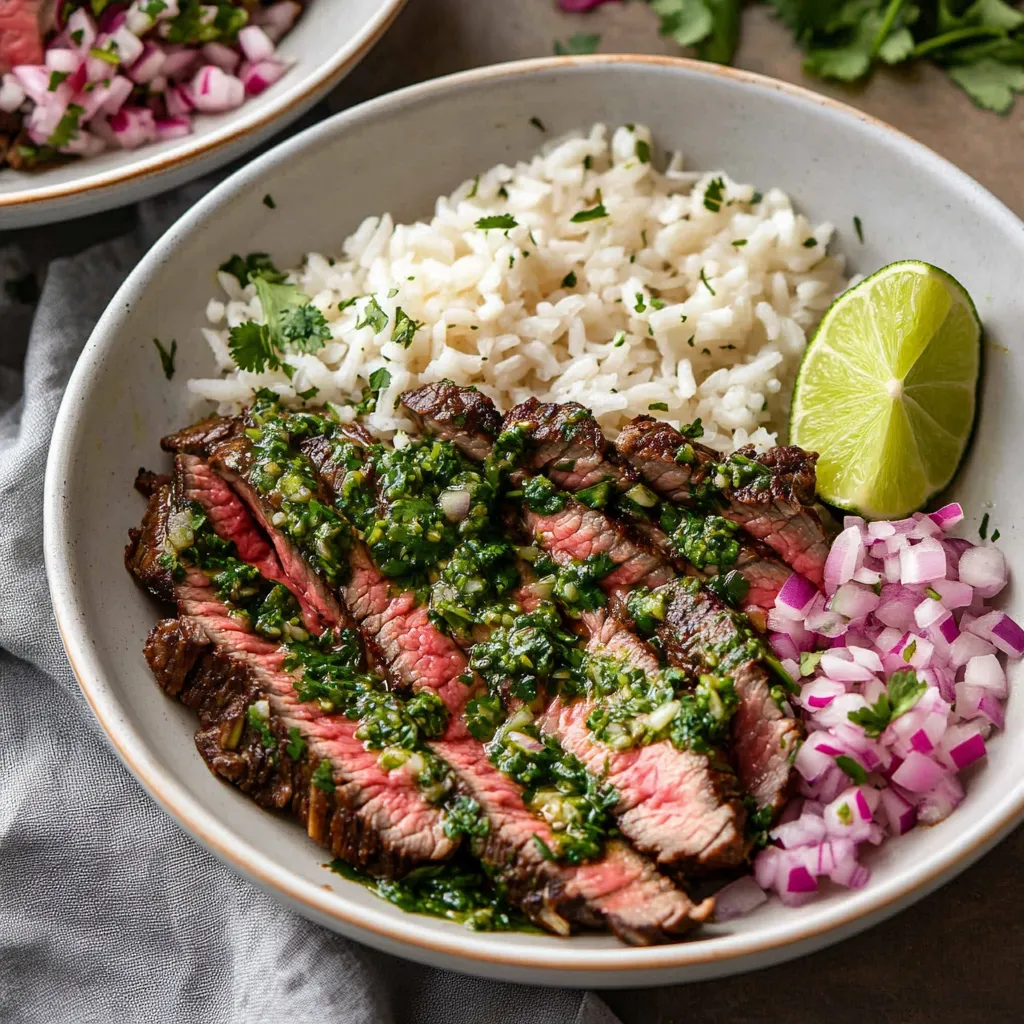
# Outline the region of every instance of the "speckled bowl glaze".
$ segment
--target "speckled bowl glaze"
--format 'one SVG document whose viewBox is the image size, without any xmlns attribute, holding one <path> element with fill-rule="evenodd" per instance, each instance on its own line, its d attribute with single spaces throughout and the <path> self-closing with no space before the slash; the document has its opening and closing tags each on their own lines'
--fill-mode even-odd
<svg viewBox="0 0 1024 1024">
<path fill-rule="evenodd" d="M 355 67 L 395 18 L 407 0 L 312 0 L 292 31 L 281 41 L 280 54 L 295 63 L 281 80 L 234 111 L 218 115 L 197 115 L 193 133 L 189 136 L 128 151 L 112 151 L 29 173 L 0 168 L 0 229 L 12 229 L 83 216 L 135 202 L 190 180 L 248 152 L 306 111 Z"/>
<path fill-rule="evenodd" d="M 58 623 L 82 689 L 120 756 L 165 809 L 218 856 L 308 917 L 370 945 L 430 964 L 522 982 L 585 986 L 650 985 L 706 978 L 762 967 L 855 934 L 951 879 L 1019 823 L 1024 805 L 1024 700 L 1009 700 L 1006 733 L 990 743 L 990 757 L 970 774 L 967 799 L 950 819 L 887 844 L 870 862 L 875 876 L 860 892 L 838 890 L 796 911 L 772 902 L 743 920 L 706 929 L 698 941 L 638 950 L 594 934 L 565 940 L 543 935 L 472 933 L 455 924 L 404 913 L 324 870 L 325 855 L 292 822 L 274 817 L 211 775 L 193 748 L 194 717 L 158 691 L 142 656 L 142 642 L 159 613 L 123 570 L 122 547 L 143 506 L 130 487 L 138 465 L 166 466 L 157 438 L 193 415 L 182 381 L 213 369 L 198 332 L 216 266 L 232 251 L 268 250 L 285 267 L 310 250 L 333 252 L 365 214 L 387 210 L 399 221 L 429 214 L 435 198 L 484 168 L 531 154 L 542 140 L 530 118 L 541 117 L 551 136 L 598 121 L 648 123 L 661 149 L 682 148 L 690 167 L 726 168 L 739 180 L 785 188 L 813 220 L 830 219 L 854 271 L 867 272 L 896 259 L 924 258 L 951 271 L 973 294 L 986 328 L 986 370 L 974 447 L 952 490 L 968 509 L 968 534 L 988 509 L 1011 565 L 1024 566 L 1019 511 L 1023 492 L 1019 450 L 1024 428 L 1022 357 L 1024 225 L 982 188 L 941 158 L 890 128 L 822 97 L 754 75 L 677 60 L 605 56 L 534 61 L 476 70 L 395 93 L 336 116 L 287 142 L 235 174 L 182 218 L 146 256 L 110 304 L 80 359 L 60 411 L 48 464 L 45 502 L 47 567 Z M 154 335 L 179 339 L 178 376 L 166 383 L 150 342 Z M 1004 602 L 1011 614 L 1024 614 L 1019 587 Z M 278 210 L 269 213 L 260 200 L 272 191 Z M 853 232 L 853 216 L 863 221 L 864 243 Z"/>
</svg>

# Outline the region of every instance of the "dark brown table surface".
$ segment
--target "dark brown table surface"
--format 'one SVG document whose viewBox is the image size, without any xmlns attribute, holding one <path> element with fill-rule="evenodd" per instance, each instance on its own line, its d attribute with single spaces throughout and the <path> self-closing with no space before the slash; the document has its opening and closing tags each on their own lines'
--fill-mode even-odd
<svg viewBox="0 0 1024 1024">
<path fill-rule="evenodd" d="M 787 1022 L 793 1024 L 955 1021 L 961 1023 L 1024 1020 L 1024 989 L 1020 961 L 1024 953 L 1024 885 L 1016 878 L 1024 859 L 1024 831 L 1020 830 L 952 883 L 886 923 L 827 950 L 781 966 L 735 978 L 680 987 L 605 993 L 609 1005 L 628 1024 Z M 413 0 L 379 45 L 332 97 L 336 109 L 414 82 L 476 66 L 551 54 L 553 39 L 566 39 L 577 31 L 601 33 L 600 51 L 680 54 L 676 45 L 657 36 L 657 19 L 645 2 L 610 3 L 585 16 L 559 13 L 553 0 Z M 1024 210 L 1024 95 L 1006 119 L 979 110 L 932 65 L 876 75 L 868 84 L 851 89 L 828 85 L 802 74 L 800 55 L 787 32 L 762 8 L 747 9 L 738 65 L 817 89 L 863 109 L 905 131 L 954 161 L 1022 216 Z"/>
</svg>

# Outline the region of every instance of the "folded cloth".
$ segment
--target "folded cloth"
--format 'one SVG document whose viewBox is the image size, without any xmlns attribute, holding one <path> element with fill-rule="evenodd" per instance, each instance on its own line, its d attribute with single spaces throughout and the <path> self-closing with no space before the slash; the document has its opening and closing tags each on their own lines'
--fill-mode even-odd
<svg viewBox="0 0 1024 1024">
<path fill-rule="evenodd" d="M 97 220 L 15 236 L 0 248 L 0 362 L 0 939 L 0 1021 L 33 1024 L 107 1024 L 272 1021 L 360 1024 L 374 1022 L 614 1024 L 617 1018 L 592 994 L 497 983 L 415 966 L 343 939 L 286 909 L 197 846 L 148 796 L 115 757 L 78 689 L 56 630 L 44 572 L 41 513 L 45 462 L 57 409 L 75 360 L 113 292 L 167 225 L 211 187 L 204 181 L 115 216 L 124 233 L 83 251 L 47 261 L 46 248 L 66 253 L 95 235 Z M 43 285 L 36 303 L 28 274 L 32 265 Z"/>
</svg>

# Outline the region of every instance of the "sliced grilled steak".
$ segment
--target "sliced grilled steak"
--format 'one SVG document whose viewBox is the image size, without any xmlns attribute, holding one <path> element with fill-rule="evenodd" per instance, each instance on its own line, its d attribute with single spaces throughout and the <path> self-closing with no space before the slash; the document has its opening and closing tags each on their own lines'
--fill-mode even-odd
<svg viewBox="0 0 1024 1024">
<path fill-rule="evenodd" d="M 290 586 L 306 607 L 313 608 L 322 621 L 333 627 L 346 627 L 350 625 L 331 584 L 322 577 L 313 563 L 284 531 L 275 527 L 272 522 L 279 509 L 272 500 L 263 495 L 254 483 L 254 454 L 252 441 L 243 433 L 244 423 L 240 420 L 214 417 L 163 439 L 161 443 L 165 450 L 205 456 L 216 471 L 242 499 L 260 526 L 270 538 Z"/>
<path fill-rule="evenodd" d="M 234 542 L 240 559 L 254 566 L 265 579 L 291 587 L 291 582 L 266 536 L 259 528 L 246 507 L 224 478 L 217 474 L 206 460 L 194 455 L 178 455 L 175 459 L 175 492 L 187 502 L 198 504 L 209 517 L 218 535 Z M 324 619 L 315 607 L 308 602 L 301 591 L 295 591 L 294 595 L 299 602 L 306 628 L 315 635 L 337 624 Z"/>
<path fill-rule="evenodd" d="M 567 934 L 575 927 L 607 927 L 626 942 L 642 944 L 671 941 L 710 916 L 712 903 L 694 904 L 625 843 L 610 842 L 598 862 L 575 866 L 546 859 L 537 838 L 550 849 L 557 844 L 550 825 L 525 806 L 522 787 L 492 765 L 483 744 L 469 735 L 462 712 L 470 698 L 481 689 L 481 681 L 462 682 L 472 678 L 467 658 L 458 645 L 430 622 L 427 611 L 412 592 L 400 590 L 377 569 L 364 545 L 355 539 L 349 554 L 350 576 L 340 591 L 364 638 L 374 644 L 397 686 L 438 693 L 449 712 L 449 726 L 444 738 L 430 742 L 431 749 L 455 769 L 462 789 L 476 800 L 487 823 L 487 835 L 474 844 L 474 850 L 507 887 L 512 899 L 537 923 L 558 934 Z M 312 440 L 302 446 L 330 486 L 341 488 L 345 474 L 331 458 L 331 446 Z"/>
<path fill-rule="evenodd" d="M 749 483 L 734 486 L 729 482 L 714 488 L 715 502 L 721 515 L 740 524 L 747 532 L 776 551 L 788 565 L 820 586 L 829 544 L 824 528 L 814 508 L 816 455 L 795 447 L 779 446 L 760 454 L 750 445 L 735 454 L 753 467 Z M 683 506 L 695 505 L 695 490 L 717 478 L 721 454 L 687 439 L 670 425 L 642 415 L 625 426 L 615 445 L 620 456 L 640 473 L 645 482 L 660 496 Z M 677 455 L 684 444 L 688 444 L 693 461 L 677 461 Z"/>
<path fill-rule="evenodd" d="M 480 462 L 489 454 L 493 441 L 500 429 L 502 417 L 489 398 L 473 388 L 461 387 L 446 380 L 403 393 L 401 403 L 423 431 L 454 442 L 466 456 Z"/>
<path fill-rule="evenodd" d="M 161 447 L 168 452 L 198 455 L 208 457 L 216 445 L 232 439 L 242 432 L 245 426 L 239 417 L 210 416 L 161 439 Z"/>
<path fill-rule="evenodd" d="M 162 622 L 150 635 L 145 655 L 162 687 L 201 714 L 196 746 L 211 768 L 269 807 L 290 807 L 313 838 L 339 856 L 385 878 L 400 875 L 418 865 L 448 858 L 457 845 L 444 834 L 442 813 L 426 800 L 413 776 L 401 769 L 387 773 L 378 763 L 378 752 L 366 750 L 355 734 L 359 723 L 322 712 L 316 704 L 299 701 L 293 672 L 285 668 L 286 651 L 256 635 L 217 598 L 208 574 L 190 567 L 178 581 L 164 568 L 166 579 L 154 587 L 154 569 L 167 549 L 168 515 L 184 506 L 165 485 L 152 496 L 141 531 L 133 531 L 126 557 L 128 567 L 142 569 L 141 581 L 161 595 L 173 594 L 182 618 Z M 247 709 L 263 699 L 267 702 L 263 728 L 258 729 L 248 720 Z M 331 768 L 327 779 L 321 766 L 325 760 Z"/>
<path fill-rule="evenodd" d="M 524 506 L 522 513 L 522 523 L 527 534 L 560 565 L 583 561 L 596 555 L 607 555 L 616 567 L 601 582 L 602 588 L 612 597 L 623 599 L 628 592 L 639 586 L 655 588 L 674 578 L 676 573 L 656 552 L 640 544 L 621 523 L 611 519 L 602 512 L 570 500 L 562 511 L 548 515 L 537 513 Z"/>
<path fill-rule="evenodd" d="M 56 5 L 52 0 L 0 0 L 0 75 L 19 65 L 39 65 L 43 63 L 44 53 L 44 35 L 54 25 Z"/>
<path fill-rule="evenodd" d="M 712 915 L 713 901 L 709 899 L 696 906 L 646 859 L 620 840 L 609 840 L 600 859 L 577 866 L 547 860 L 536 840 L 552 848 L 557 840 L 550 826 L 525 808 L 520 787 L 490 765 L 480 742 L 470 739 L 434 742 L 434 750 L 454 767 L 464 788 L 481 805 L 489 825 L 488 833 L 473 850 L 500 878 L 512 898 L 533 920 L 557 934 L 568 935 L 574 927 L 607 927 L 622 940 L 639 946 L 675 940 Z"/>
<path fill-rule="evenodd" d="M 772 680 L 763 663 L 751 655 L 749 646 L 750 634 L 742 621 L 712 595 L 686 581 L 679 581 L 664 588 L 668 598 L 665 620 L 658 633 L 671 660 L 695 673 L 708 672 L 731 675 L 740 700 L 733 723 L 734 753 L 740 778 L 758 806 L 780 810 L 790 793 L 792 779 L 791 760 L 804 734 L 802 723 L 782 710 L 772 695 Z"/>
<path fill-rule="evenodd" d="M 656 858 L 660 866 L 688 874 L 739 865 L 749 849 L 744 836 L 745 812 L 736 792 L 735 776 L 729 771 L 717 769 L 707 755 L 677 749 L 668 740 L 616 751 L 598 741 L 586 723 L 596 703 L 586 698 L 566 701 L 559 697 L 551 701 L 538 721 L 544 731 L 554 735 L 596 774 L 603 772 L 622 798 L 616 810 L 621 831 L 642 851 Z M 598 612 L 584 616 L 583 626 L 589 636 L 587 647 L 590 652 L 619 658 L 649 674 L 658 673 L 659 665 L 651 650 L 612 616 Z"/>
<path fill-rule="evenodd" d="M 770 695 L 769 675 L 762 664 L 753 660 L 730 669 L 740 702 L 733 723 L 733 746 L 741 786 L 761 805 L 779 809 L 789 792 L 790 760 L 794 742 L 802 736 L 802 726 L 797 719 L 784 715 Z M 675 575 L 669 566 L 634 542 L 601 513 L 587 509 L 584 513 L 571 505 L 560 513 L 543 517 L 524 509 L 523 518 L 531 537 L 561 565 L 579 561 L 595 553 L 607 553 L 616 568 L 599 582 L 617 615 L 622 615 L 625 596 L 638 585 L 656 589 Z M 744 628 L 742 620 L 695 579 L 676 580 L 671 593 L 696 594 L 706 615 L 689 619 L 677 614 L 667 619 L 659 634 L 671 662 L 695 676 L 703 672 L 722 672 L 720 662 L 714 658 L 717 643 L 737 637 Z M 691 649 L 707 652 L 703 660 L 690 653 Z M 586 613 L 581 620 L 587 626 L 592 620 Z"/>
<path fill-rule="evenodd" d="M 532 398 L 510 410 L 502 424 L 502 431 L 517 427 L 527 432 L 527 446 L 521 468 L 548 476 L 559 488 L 575 493 L 609 483 L 617 494 L 627 494 L 639 481 L 639 474 L 619 458 L 614 446 L 608 442 L 591 411 L 577 403 L 543 404 Z M 735 561 L 719 567 L 712 559 L 700 558 L 695 565 L 675 546 L 656 516 L 652 520 L 639 505 L 631 515 L 632 502 L 623 502 L 621 508 L 631 529 L 681 572 L 709 578 L 735 571 L 741 582 L 724 581 L 728 591 L 744 591 L 738 605 L 762 628 L 778 593 L 791 571 L 762 545 L 739 538 Z M 402 400 L 424 429 L 456 443 L 470 458 L 484 459 L 489 451 L 489 435 L 484 430 L 470 428 L 474 418 L 449 414 L 458 403 L 459 388 L 448 383 L 444 388 L 434 385 L 404 394 Z M 488 399 L 474 392 L 474 405 L 488 409 L 487 424 L 498 414 Z"/>
</svg>

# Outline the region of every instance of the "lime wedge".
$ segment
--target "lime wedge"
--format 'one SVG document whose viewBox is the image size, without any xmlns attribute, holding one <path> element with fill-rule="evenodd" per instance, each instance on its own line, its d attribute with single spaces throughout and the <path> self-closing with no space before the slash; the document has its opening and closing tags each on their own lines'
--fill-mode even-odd
<svg viewBox="0 0 1024 1024">
<path fill-rule="evenodd" d="M 946 272 L 923 262 L 903 261 L 888 265 L 838 297 L 825 315 L 805 353 L 793 391 L 789 443 L 820 453 L 817 469 L 818 493 L 826 502 L 874 518 L 900 518 L 920 508 L 952 480 L 970 437 L 975 414 L 980 357 L 981 325 L 973 303 L 965 289 Z"/>
</svg>

